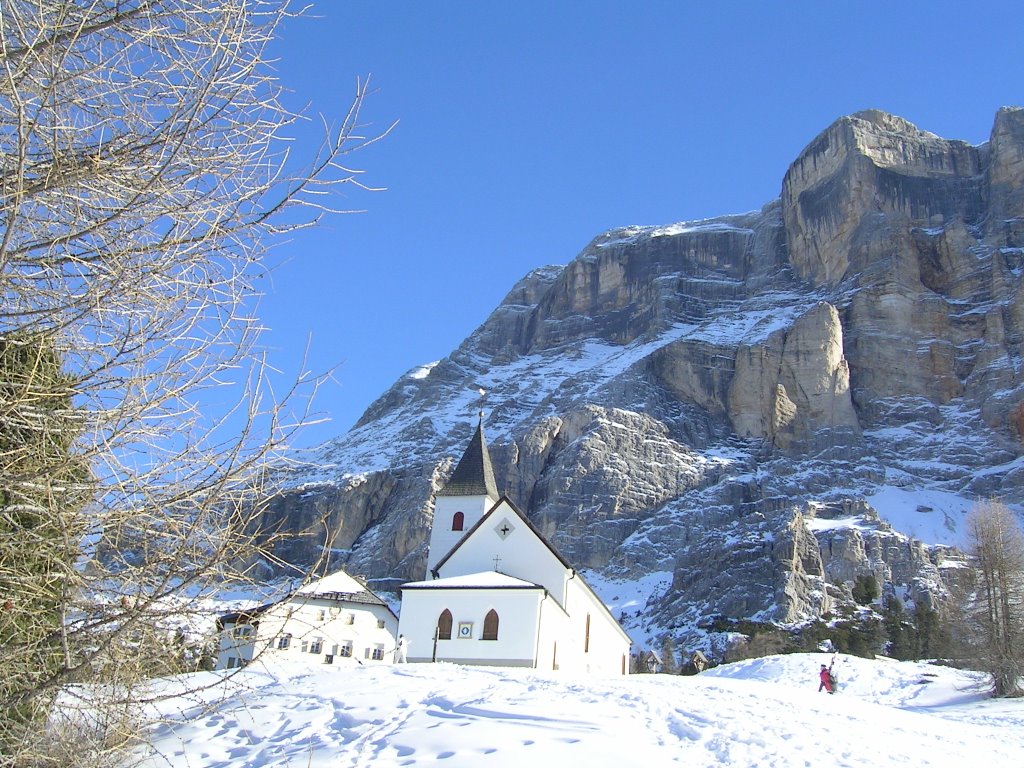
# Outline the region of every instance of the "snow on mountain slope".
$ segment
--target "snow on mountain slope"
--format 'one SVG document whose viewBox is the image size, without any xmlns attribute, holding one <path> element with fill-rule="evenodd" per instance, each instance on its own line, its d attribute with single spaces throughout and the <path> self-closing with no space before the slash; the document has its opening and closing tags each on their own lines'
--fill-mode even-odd
<svg viewBox="0 0 1024 768">
<path fill-rule="evenodd" d="M 490 316 L 446 359 L 412 369 L 369 407 L 355 428 L 311 452 L 306 468 L 284 477 L 267 513 L 269 528 L 298 532 L 275 556 L 301 566 L 319 559 L 327 526 L 331 563 L 390 586 L 422 577 L 434 494 L 464 447 L 482 408 L 499 488 L 524 510 L 573 566 L 618 581 L 672 571 L 670 586 L 643 605 L 636 631 L 672 632 L 678 642 L 713 615 L 792 624 L 818 618 L 851 599 L 854 580 L 871 574 L 887 594 L 940 607 L 963 572 L 949 546 L 963 544 L 962 519 L 976 501 L 996 496 L 1020 512 L 1024 498 L 1024 281 L 1017 252 L 1024 237 L 1024 165 L 1024 110 L 999 110 L 992 132 L 1000 141 L 979 148 L 940 139 L 896 117 L 872 110 L 838 119 L 805 148 L 784 177 L 781 197 L 755 212 L 655 227 L 623 227 L 600 234 L 564 267 L 541 267 L 519 281 Z"/>
<path fill-rule="evenodd" d="M 803 654 L 765 658 L 724 666 L 695 677 L 641 675 L 625 678 L 591 679 L 523 670 L 462 667 L 444 664 L 364 668 L 248 667 L 219 686 L 160 704 L 165 721 L 154 730 L 157 753 L 144 760 L 146 768 L 374 767 L 443 765 L 452 767 L 576 765 L 606 768 L 629 766 L 748 767 L 752 766 L 921 767 L 966 768 L 982 762 L 988 768 L 1015 768 L 1024 762 L 1024 700 L 986 701 L 975 675 L 927 664 L 838 658 L 842 689 L 835 697 L 817 693 L 817 667 L 828 656 Z M 206 672 L 191 680 L 162 682 L 166 691 L 182 683 L 218 683 L 219 675 Z"/>
<path fill-rule="evenodd" d="M 490 437 L 496 441 L 509 438 L 513 430 L 523 422 L 557 414 L 566 400 L 592 402 L 598 399 L 602 388 L 662 347 L 680 341 L 694 340 L 731 346 L 763 338 L 786 325 L 804 307 L 805 295 L 762 296 L 756 306 L 727 313 L 700 324 L 687 323 L 675 324 L 651 338 L 641 338 L 623 346 L 598 339 L 587 339 L 579 343 L 520 357 L 499 365 L 480 355 L 466 354 L 458 359 L 464 377 L 431 393 L 431 404 L 426 407 L 416 385 L 429 379 L 438 364 L 416 366 L 403 378 L 408 384 L 395 386 L 405 390 L 409 401 L 370 423 L 354 428 L 341 440 L 323 445 L 309 468 L 289 479 L 290 484 L 312 484 L 338 481 L 352 475 L 382 470 L 417 457 L 437 444 L 437 438 L 454 432 L 459 424 L 468 424 L 482 402 L 496 409 L 488 424 Z M 463 380 L 468 373 L 477 387 L 468 387 Z M 423 431 L 422 417 L 429 417 L 429 428 Z M 486 390 L 486 399 L 481 401 L 477 388 Z"/>
</svg>

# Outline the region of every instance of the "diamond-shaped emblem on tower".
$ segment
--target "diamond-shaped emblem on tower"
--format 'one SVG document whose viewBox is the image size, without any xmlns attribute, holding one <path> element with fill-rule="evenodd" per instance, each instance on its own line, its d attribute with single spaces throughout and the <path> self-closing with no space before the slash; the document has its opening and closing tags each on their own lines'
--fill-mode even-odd
<svg viewBox="0 0 1024 768">
<path fill-rule="evenodd" d="M 506 539 L 515 529 L 511 522 L 505 517 L 494 529 L 495 531 L 502 540 Z"/>
</svg>

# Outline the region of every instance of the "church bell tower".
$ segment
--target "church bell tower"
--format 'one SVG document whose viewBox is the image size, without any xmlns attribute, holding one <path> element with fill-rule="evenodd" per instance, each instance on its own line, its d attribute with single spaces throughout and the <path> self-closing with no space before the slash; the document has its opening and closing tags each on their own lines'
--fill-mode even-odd
<svg viewBox="0 0 1024 768">
<path fill-rule="evenodd" d="M 436 496 L 428 553 L 426 578 L 430 579 L 433 568 L 499 499 L 494 473 L 483 432 L 483 412 L 477 428 L 466 450 L 448 481 Z"/>
</svg>

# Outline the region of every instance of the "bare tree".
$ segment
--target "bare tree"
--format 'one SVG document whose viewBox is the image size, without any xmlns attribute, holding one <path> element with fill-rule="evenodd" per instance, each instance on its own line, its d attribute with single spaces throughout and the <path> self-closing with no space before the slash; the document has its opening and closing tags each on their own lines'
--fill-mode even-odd
<svg viewBox="0 0 1024 768">
<path fill-rule="evenodd" d="M 0 636 L 0 764 L 41 765 L 66 760 L 32 736 L 58 696 L 66 704 L 79 683 L 102 681 L 110 705 L 99 715 L 94 750 L 75 749 L 79 763 L 120 741 L 110 714 L 134 699 L 136 681 L 170 666 L 165 641 L 199 587 L 234 575 L 233 564 L 254 560 L 254 550 L 268 543 L 245 525 L 266 494 L 267 467 L 280 458 L 294 429 L 310 416 L 305 405 L 317 379 L 302 375 L 290 392 L 272 393 L 259 345 L 258 280 L 267 268 L 267 248 L 279 234 L 313 224 L 332 209 L 333 187 L 364 187 L 344 159 L 388 131 L 364 134 L 360 118 L 368 83 L 357 81 L 353 102 L 337 125 L 329 126 L 320 152 L 301 164 L 288 154 L 287 133 L 298 117 L 285 108 L 267 60 L 267 47 L 290 12 L 287 0 L 3 0 L 0 7 Z M 97 712 L 94 699 L 82 711 Z"/>
<path fill-rule="evenodd" d="M 967 518 L 968 551 L 977 574 L 977 587 L 972 615 L 979 655 L 984 667 L 991 675 L 995 694 L 999 696 L 1021 695 L 1021 679 L 1024 674 L 1024 534 L 1014 513 L 1000 501 L 988 501 L 977 505 Z"/>
</svg>

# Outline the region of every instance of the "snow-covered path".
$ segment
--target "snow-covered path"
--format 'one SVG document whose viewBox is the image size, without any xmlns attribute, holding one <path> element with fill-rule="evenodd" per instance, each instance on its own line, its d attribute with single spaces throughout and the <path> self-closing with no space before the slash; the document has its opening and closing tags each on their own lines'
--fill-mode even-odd
<svg viewBox="0 0 1024 768">
<path fill-rule="evenodd" d="M 983 760 L 984 768 L 1024 766 L 1024 701 L 987 701 L 971 676 L 945 668 L 842 657 L 838 665 L 843 679 L 840 695 L 816 693 L 817 655 L 797 655 L 738 662 L 696 677 L 650 676 L 593 680 L 521 670 L 471 668 L 444 664 L 369 668 L 305 668 L 291 665 L 272 672 L 251 667 L 232 678 L 230 692 L 211 690 L 161 704 L 166 719 L 155 736 L 160 755 L 150 757 L 145 765 L 199 768 L 426 766 L 441 760 L 446 768 L 477 766 L 671 766 L 972 766 Z M 214 672 L 191 679 L 216 680 Z"/>
</svg>

